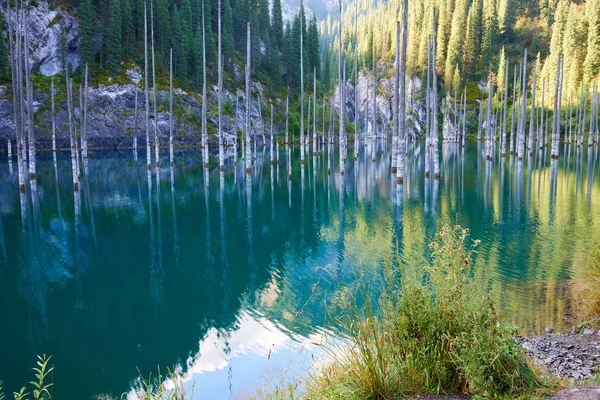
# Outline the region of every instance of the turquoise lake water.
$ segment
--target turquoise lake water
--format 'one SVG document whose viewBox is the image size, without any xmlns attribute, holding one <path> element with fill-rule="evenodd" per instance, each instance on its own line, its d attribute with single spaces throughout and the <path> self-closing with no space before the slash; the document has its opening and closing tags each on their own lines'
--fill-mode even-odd
<svg viewBox="0 0 600 400">
<path fill-rule="evenodd" d="M 205 170 L 200 152 L 177 152 L 173 168 L 164 149 L 162 167 L 146 170 L 144 151 L 135 160 L 133 151 L 92 151 L 83 166 L 79 192 L 73 193 L 70 152 L 38 153 L 38 176 L 23 195 L 19 191 L 15 157 L 10 165 L 6 154 L 0 155 L 0 375 L 7 393 L 30 381 L 37 353 L 53 355 L 55 399 L 90 399 L 103 392 L 117 396 L 129 391 L 137 376 L 180 365 L 195 399 L 245 398 L 259 390 L 267 390 L 282 377 L 300 377 L 318 361 L 324 339 L 338 330 L 329 312 L 336 313 L 336 302 L 359 289 L 364 276 L 375 283 L 385 263 L 402 267 L 406 278 L 420 280 L 430 255 L 429 244 L 443 224 L 469 226 L 473 239 L 482 239 L 474 266 L 508 318 L 525 334 L 539 332 L 548 326 L 567 330 L 578 298 L 571 282 L 582 276 L 581 259 L 600 238 L 600 160 L 597 148 L 563 146 L 559 160 L 551 160 L 547 148 L 520 162 L 511 157 L 486 162 L 483 143 L 445 144 L 441 147 L 441 179 L 424 178 L 424 142 L 409 145 L 405 182 L 398 186 L 390 173 L 389 143 L 381 141 L 361 146 L 359 160 L 347 159 L 345 176 L 337 174 L 338 156 L 324 149 L 301 166 L 298 148 L 279 147 L 280 163 L 271 166 L 269 149 L 258 149 L 252 175 L 245 174 L 243 160 L 228 156 L 224 172 L 214 163 Z M 292 180 L 288 180 L 288 154 L 292 159 Z M 328 156 L 335 169 L 327 174 Z M 373 145 L 376 161 L 370 160 Z"/>
</svg>

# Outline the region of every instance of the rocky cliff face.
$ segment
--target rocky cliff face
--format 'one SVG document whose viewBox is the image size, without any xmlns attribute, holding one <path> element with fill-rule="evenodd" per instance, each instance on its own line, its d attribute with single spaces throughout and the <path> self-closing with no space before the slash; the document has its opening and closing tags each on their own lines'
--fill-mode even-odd
<svg viewBox="0 0 600 400">
<path fill-rule="evenodd" d="M 143 90 L 132 82 L 127 84 L 100 85 L 90 90 L 88 109 L 88 139 L 90 148 L 107 148 L 132 147 L 134 134 L 138 136 L 138 146 L 145 146 L 145 100 Z M 201 96 L 176 89 L 174 93 L 174 140 L 176 146 L 195 145 L 201 141 L 201 115 L 202 105 Z M 223 104 L 230 103 L 230 116 L 224 111 L 223 120 L 226 145 L 233 145 L 236 133 L 243 131 L 245 118 L 245 93 L 239 89 L 237 98 L 238 102 L 236 108 L 236 94 L 224 90 Z M 41 149 L 51 149 L 51 101 L 49 93 L 36 93 L 34 104 L 35 116 L 36 146 Z M 6 137 L 11 136 L 14 144 L 14 120 L 12 99 L 6 97 L 6 88 L 0 88 L 0 137 L 5 138 L 0 141 L 0 147 L 6 147 Z M 55 116 L 57 137 L 57 145 L 61 148 L 69 148 L 68 117 L 65 95 L 58 92 L 56 96 L 56 112 Z M 157 96 L 157 124 L 160 143 L 167 146 L 169 135 L 168 91 L 158 91 Z M 254 92 L 260 93 L 259 98 L 253 98 L 250 103 L 251 135 L 256 135 L 258 144 L 263 142 L 262 131 L 267 132 L 266 127 L 260 117 L 258 101 L 265 103 L 262 93 L 264 88 L 258 82 L 254 87 Z M 216 95 L 216 88 L 210 88 L 208 105 L 209 139 L 211 146 L 218 141 L 215 134 L 218 125 Z M 81 111 L 78 94 L 74 94 L 74 111 L 78 134 Z M 154 141 L 154 118 L 152 104 L 150 110 L 150 140 Z M 136 90 L 138 105 L 137 123 L 135 116 L 135 106 Z M 264 120 L 268 120 L 268 115 L 263 114 Z"/>
<path fill-rule="evenodd" d="M 63 72 L 63 59 L 74 68 L 78 67 L 80 62 L 79 51 L 78 23 L 74 17 L 65 11 L 57 7 L 52 10 L 46 1 L 41 1 L 30 8 L 27 26 L 30 32 L 31 52 L 30 66 L 35 70 L 39 68 L 39 73 L 48 76 Z M 8 16 L 3 2 L 1 10 L 5 15 L 5 19 L 12 27 L 16 26 L 15 12 Z"/>
<path fill-rule="evenodd" d="M 393 78 L 377 78 L 377 98 L 374 107 L 374 77 L 371 73 L 360 72 L 356 88 L 351 84 L 346 82 L 345 93 L 345 110 L 351 122 L 356 123 L 357 119 L 359 123 L 359 134 L 372 135 L 374 131 L 373 120 L 376 114 L 376 128 L 378 136 L 392 134 L 393 124 L 393 103 L 394 83 Z M 406 96 L 407 116 L 407 125 L 409 136 L 416 137 L 424 133 L 425 120 L 426 116 L 425 104 L 417 98 L 421 88 L 421 80 L 415 76 L 407 82 Z M 334 94 L 334 106 L 339 111 L 339 85 Z M 355 113 L 355 93 L 356 91 L 358 104 L 358 117 Z"/>
</svg>

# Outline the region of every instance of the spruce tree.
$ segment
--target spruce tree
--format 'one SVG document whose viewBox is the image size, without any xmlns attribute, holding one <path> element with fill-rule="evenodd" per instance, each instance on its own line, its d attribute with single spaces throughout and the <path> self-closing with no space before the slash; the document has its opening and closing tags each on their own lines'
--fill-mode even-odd
<svg viewBox="0 0 600 400">
<path fill-rule="evenodd" d="M 495 43 L 498 30 L 498 26 L 495 3 L 495 0 L 484 0 L 482 18 L 482 25 L 483 31 L 482 35 L 481 50 L 480 65 L 479 69 L 482 70 L 488 68 L 490 62 L 491 62 L 496 50 Z"/>
<path fill-rule="evenodd" d="M 467 29 L 463 52 L 463 61 L 464 69 L 463 69 L 465 76 L 473 76 L 477 69 L 480 46 L 481 30 L 481 0 L 474 0 L 469 9 L 467 20 Z"/>
<path fill-rule="evenodd" d="M 448 41 L 447 55 L 445 69 L 445 81 L 446 85 L 451 86 L 454 78 L 455 66 L 457 66 L 461 60 L 461 56 L 463 48 L 464 36 L 464 28 L 466 24 L 467 14 L 467 4 L 466 0 L 457 0 L 456 4 L 456 8 L 453 15 L 449 43 Z"/>
<path fill-rule="evenodd" d="M 134 39 L 134 30 L 132 10 L 131 3 L 132 0 L 121 0 L 121 21 L 122 23 L 121 30 L 123 41 L 123 57 L 128 58 L 133 56 L 135 48 Z M 88 1 L 90 0 L 83 0 Z"/>
<path fill-rule="evenodd" d="M 80 40 L 80 50 L 83 63 L 93 63 L 93 36 L 95 13 L 92 7 L 91 0 L 81 0 L 78 9 L 79 30 Z"/>
<path fill-rule="evenodd" d="M 279 50 L 283 50 L 283 20 L 282 15 L 281 0 L 273 0 L 272 9 L 271 24 L 271 28 L 272 40 L 276 45 Z"/>
<path fill-rule="evenodd" d="M 105 45 L 106 67 L 109 71 L 114 72 L 118 71 L 122 56 L 122 46 L 120 0 L 109 0 L 108 9 L 108 15 L 110 16 L 106 24 L 106 40 Z"/>
<path fill-rule="evenodd" d="M 587 50 L 585 60 L 583 65 L 584 81 L 588 83 L 597 77 L 600 70 L 600 0 L 587 0 L 585 12 L 588 26 L 587 39 Z"/>
</svg>

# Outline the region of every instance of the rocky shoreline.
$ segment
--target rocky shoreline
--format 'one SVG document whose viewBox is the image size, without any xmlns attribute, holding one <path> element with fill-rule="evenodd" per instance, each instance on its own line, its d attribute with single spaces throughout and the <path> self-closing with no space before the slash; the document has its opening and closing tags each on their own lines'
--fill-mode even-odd
<svg viewBox="0 0 600 400">
<path fill-rule="evenodd" d="M 579 380 L 593 379 L 599 373 L 600 357 L 600 329 L 586 329 L 581 333 L 571 333 L 549 334 L 541 336 L 521 337 L 521 343 L 525 348 L 528 355 L 541 365 L 545 366 L 553 375 L 578 381 Z"/>
</svg>

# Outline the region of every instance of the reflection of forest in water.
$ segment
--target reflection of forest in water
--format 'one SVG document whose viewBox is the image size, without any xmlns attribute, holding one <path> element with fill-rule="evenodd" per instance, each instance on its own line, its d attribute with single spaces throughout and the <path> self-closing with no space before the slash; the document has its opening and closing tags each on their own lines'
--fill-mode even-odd
<svg viewBox="0 0 600 400">
<path fill-rule="evenodd" d="M 361 266 L 371 287 L 376 287 L 383 263 L 401 264 L 404 279 L 420 280 L 436 230 L 442 225 L 458 223 L 471 229 L 472 237 L 483 240 L 477 255 L 478 278 L 494 292 L 510 319 L 526 331 L 565 326 L 572 305 L 568 280 L 579 275 L 577 262 L 600 234 L 593 220 L 600 220 L 598 197 L 600 174 L 597 148 L 565 147 L 560 160 L 552 160 L 545 150 L 521 162 L 511 158 L 486 161 L 481 143 L 472 143 L 466 153 L 456 144 L 443 145 L 441 180 L 424 178 L 424 144 L 410 145 L 404 185 L 397 185 L 389 173 L 388 151 L 384 144 L 367 142 L 358 161 L 348 161 L 345 176 L 327 174 L 328 164 L 337 165 L 337 156 L 324 149 L 321 156 L 309 156 L 304 167 L 297 162 L 299 151 L 294 149 L 290 182 L 287 160 L 270 166 L 268 149 L 259 152 L 251 175 L 245 175 L 242 160 L 227 159 L 225 173 L 216 168 L 204 169 L 200 154 L 179 153 L 173 168 L 166 161 L 161 168 L 147 171 L 144 162 L 135 162 L 131 152 L 95 152 L 84 165 L 80 191 L 73 193 L 69 154 L 39 154 L 39 175 L 24 194 L 19 193 L 16 174 L 5 161 L 0 167 L 0 312 L 5 322 L 0 358 L 16 361 L 0 365 L 0 378 L 15 384 L 25 381 L 35 353 L 54 354 L 56 393 L 59 398 L 125 388 L 138 367 L 145 374 L 159 366 L 170 366 L 191 356 L 202 373 L 225 368 L 232 354 L 270 353 L 270 344 L 255 343 L 251 350 L 240 351 L 253 336 L 272 334 L 268 339 L 288 347 L 285 337 L 301 342 L 319 328 L 335 328 L 327 313 L 335 314 L 339 303 L 360 286 L 355 266 Z M 199 342 L 219 342 L 219 360 L 199 362 Z M 284 148 L 279 154 L 284 159 L 290 150 Z M 371 162 L 372 148 L 378 161 Z"/>
</svg>

